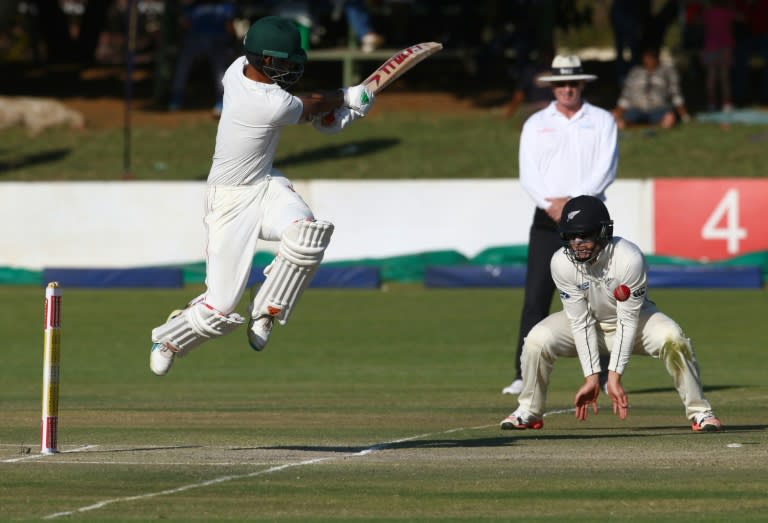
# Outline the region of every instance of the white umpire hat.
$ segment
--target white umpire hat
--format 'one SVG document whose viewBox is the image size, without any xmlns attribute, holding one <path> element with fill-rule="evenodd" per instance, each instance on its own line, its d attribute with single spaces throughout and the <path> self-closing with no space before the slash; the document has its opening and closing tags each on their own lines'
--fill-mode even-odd
<svg viewBox="0 0 768 523">
<path fill-rule="evenodd" d="M 542 82 L 577 81 L 585 81 L 589 82 L 597 79 L 597 75 L 587 74 L 584 73 L 580 58 L 576 56 L 565 56 L 557 55 L 552 62 L 552 69 L 551 74 L 539 77 L 538 81 Z"/>
</svg>

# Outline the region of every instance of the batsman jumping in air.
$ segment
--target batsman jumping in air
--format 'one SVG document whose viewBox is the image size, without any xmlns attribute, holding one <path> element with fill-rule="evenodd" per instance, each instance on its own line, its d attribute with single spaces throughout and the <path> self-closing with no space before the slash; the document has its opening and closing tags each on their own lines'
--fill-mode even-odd
<svg viewBox="0 0 768 523">
<path fill-rule="evenodd" d="M 257 20 L 244 37 L 244 54 L 230 65 L 223 78 L 224 101 L 208 183 L 205 219 L 207 234 L 206 259 L 206 290 L 181 310 L 173 312 L 164 324 L 152 330 L 150 369 L 157 375 L 166 375 L 177 356 L 183 356 L 207 340 L 228 334 L 247 321 L 235 311 L 246 287 L 258 240 L 280 241 L 276 258 L 265 271 L 266 278 L 250 305 L 247 333 L 250 346 L 258 351 L 266 347 L 275 321 L 285 324 L 324 256 L 334 229 L 333 223 L 316 219 L 307 204 L 293 189 L 290 181 L 272 166 L 282 127 L 309 121 L 322 133 L 335 133 L 367 114 L 374 103 L 374 93 L 362 84 L 329 92 L 295 96 L 286 91 L 302 76 L 307 56 L 301 45 L 300 33 L 294 23 L 281 17 L 270 16 Z M 322 118 L 331 112 L 334 118 Z"/>
<path fill-rule="evenodd" d="M 555 253 L 551 260 L 551 273 L 561 298 L 563 310 L 550 315 L 536 325 L 525 339 L 522 356 L 523 386 L 517 410 L 501 421 L 501 429 L 540 429 L 543 425 L 543 416 L 550 377 L 557 358 L 578 356 L 585 380 L 575 396 L 576 418 L 585 421 L 590 406 L 596 414 L 599 392 L 600 354 L 610 354 L 608 369 L 607 393 L 612 401 L 614 413 L 624 420 L 628 412 L 628 399 L 621 380 L 632 354 L 648 355 L 663 360 L 681 399 L 694 431 L 720 431 L 721 425 L 703 394 L 698 363 L 691 343 L 677 323 L 659 310 L 647 296 L 647 266 L 641 250 L 633 243 L 623 238 L 613 237 L 613 222 L 603 202 L 594 196 L 578 196 L 565 203 L 559 225 L 559 230 L 564 247 Z"/>
</svg>

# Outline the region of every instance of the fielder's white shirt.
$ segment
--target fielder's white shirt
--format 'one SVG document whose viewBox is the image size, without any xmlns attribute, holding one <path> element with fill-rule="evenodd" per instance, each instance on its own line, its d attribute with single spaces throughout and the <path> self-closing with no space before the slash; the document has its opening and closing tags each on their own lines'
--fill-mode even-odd
<svg viewBox="0 0 768 523">
<path fill-rule="evenodd" d="M 248 185 L 256 183 L 270 174 L 282 127 L 298 123 L 303 111 L 303 105 L 300 99 L 292 95 L 276 84 L 267 84 L 251 80 L 244 75 L 244 68 L 248 61 L 243 56 L 236 59 L 227 70 L 222 80 L 224 88 L 223 111 L 220 118 L 212 164 L 207 181 L 209 185 Z"/>
<path fill-rule="evenodd" d="M 617 129 L 614 118 L 608 111 L 584 102 L 580 110 L 569 119 L 557 110 L 554 101 L 545 108 L 533 114 L 523 125 L 519 150 L 519 168 L 521 185 L 540 209 L 547 209 L 551 204 L 544 198 L 573 197 L 585 194 L 604 198 L 604 190 L 615 180 L 618 160 Z"/>
<path fill-rule="evenodd" d="M 556 286 L 559 291 L 564 310 L 571 323 L 574 340 L 584 375 L 588 376 L 598 372 L 600 368 L 598 349 L 598 329 L 605 333 L 613 333 L 613 342 L 608 369 L 623 374 L 632 352 L 637 333 L 641 309 L 655 305 L 647 299 L 647 268 L 644 256 L 638 246 L 626 239 L 615 236 L 599 255 L 594 264 L 572 262 L 561 248 L 553 256 L 551 262 L 551 273 Z M 612 292 L 622 283 L 630 288 L 630 296 L 625 302 L 617 301 Z"/>
</svg>

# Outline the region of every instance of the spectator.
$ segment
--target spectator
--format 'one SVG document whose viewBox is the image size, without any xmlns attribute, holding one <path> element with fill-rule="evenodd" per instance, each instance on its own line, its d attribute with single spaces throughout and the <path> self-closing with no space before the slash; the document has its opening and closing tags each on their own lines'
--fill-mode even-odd
<svg viewBox="0 0 768 523">
<path fill-rule="evenodd" d="M 680 87 L 678 74 L 674 66 L 660 63 L 659 48 L 649 47 L 642 52 L 642 64 L 632 67 L 626 79 L 616 107 L 613 112 L 619 129 L 624 129 L 627 124 L 647 124 L 658 125 L 665 129 L 673 127 L 677 122 L 678 117 L 683 122 L 689 121 L 690 117 L 685 107 L 684 100 Z"/>
<path fill-rule="evenodd" d="M 740 0 L 735 3 L 742 18 L 738 25 L 742 30 L 742 34 L 737 36 L 734 51 L 733 80 L 733 95 L 735 103 L 744 104 L 750 99 L 749 89 L 750 61 L 755 54 L 759 55 L 761 61 L 760 80 L 758 84 L 758 90 L 754 95 L 754 100 L 764 104 L 768 104 L 768 0 Z"/>
<path fill-rule="evenodd" d="M 614 38 L 614 45 L 616 56 L 616 76 L 618 84 L 622 84 L 626 75 L 631 67 L 639 62 L 639 55 L 641 40 L 651 13 L 651 0 L 612 0 L 610 10 L 610 20 Z M 631 54 L 629 59 L 625 59 L 625 49 Z"/>
<path fill-rule="evenodd" d="M 544 108 L 551 102 L 552 93 L 548 85 L 539 81 L 539 77 L 550 73 L 550 65 L 555 54 L 554 49 L 550 48 L 540 52 L 534 62 L 522 67 L 510 100 L 502 108 L 502 113 L 505 118 L 511 118 L 523 104 L 529 104 L 534 112 Z"/>
<path fill-rule="evenodd" d="M 540 77 L 539 81 L 549 84 L 555 99 L 545 108 L 532 115 L 524 124 L 520 140 L 519 157 L 520 183 L 536 205 L 529 236 L 527 268 L 523 309 L 521 314 L 516 356 L 516 376 L 514 381 L 502 390 L 502 394 L 518 394 L 524 388 L 521 359 L 525 338 L 532 327 L 548 315 L 555 288 L 549 269 L 549 262 L 555 252 L 562 248 L 557 226 L 563 207 L 570 198 L 582 194 L 590 194 L 604 199 L 604 191 L 615 179 L 618 160 L 617 127 L 610 113 L 585 101 L 582 96 L 587 82 L 595 80 L 597 76 L 584 73 L 580 59 L 575 56 L 556 56 L 552 63 L 552 73 L 548 76 Z M 602 379 L 606 378 L 607 370 L 604 365 Z"/>
<path fill-rule="evenodd" d="M 182 108 L 188 79 L 193 66 L 198 59 L 204 57 L 210 66 L 213 77 L 216 94 L 212 111 L 215 116 L 219 116 L 222 110 L 223 96 L 222 78 L 233 57 L 235 40 L 233 23 L 235 15 L 235 6 L 232 2 L 194 0 L 183 9 L 182 24 L 186 32 L 176 65 L 170 101 L 169 110 L 176 111 Z"/>
<path fill-rule="evenodd" d="M 355 37 L 357 43 L 362 51 L 368 53 L 382 46 L 384 42 L 384 38 L 372 28 L 370 12 L 366 0 L 326 0 L 326 2 L 313 2 L 313 8 L 318 9 L 314 4 L 326 5 L 331 8 L 331 20 L 336 21 L 340 20 L 343 14 L 349 29 Z"/>
<path fill-rule="evenodd" d="M 711 0 L 710 4 L 701 11 L 701 20 L 704 27 L 704 46 L 702 50 L 702 60 L 706 73 L 706 86 L 707 106 L 709 111 L 714 111 L 720 106 L 724 112 L 732 110 L 731 83 L 730 71 L 732 63 L 735 42 L 732 30 L 734 23 L 738 18 L 738 14 L 729 4 L 726 0 Z M 721 102 L 718 106 L 718 87 Z"/>
<path fill-rule="evenodd" d="M 655 304 L 648 299 L 646 262 L 640 249 L 628 240 L 613 236 L 613 222 L 606 207 L 597 197 L 584 195 L 573 198 L 565 206 L 558 226 L 563 246 L 551 259 L 551 273 L 559 291 L 563 309 L 549 316 L 534 327 L 525 341 L 523 360 L 524 388 L 520 394 L 518 408 L 500 423 L 503 430 L 542 428 L 548 386 L 555 362 L 560 357 L 578 357 L 585 380 L 574 397 L 577 419 L 586 420 L 589 406 L 597 413 L 597 400 L 600 390 L 598 375 L 601 369 L 598 354 L 609 354 L 607 393 L 613 405 L 613 412 L 623 419 L 627 416 L 629 402 L 621 381 L 632 354 L 647 355 L 662 360 L 672 378 L 694 432 L 713 432 L 721 430 L 721 424 L 703 393 L 698 363 L 690 341 L 676 322 L 658 310 Z"/>
</svg>

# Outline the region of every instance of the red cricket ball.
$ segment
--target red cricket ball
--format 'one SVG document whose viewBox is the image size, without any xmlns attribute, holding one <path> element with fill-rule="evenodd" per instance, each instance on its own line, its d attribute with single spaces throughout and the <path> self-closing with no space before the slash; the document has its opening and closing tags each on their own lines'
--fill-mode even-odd
<svg viewBox="0 0 768 523">
<path fill-rule="evenodd" d="M 618 301 L 625 301 L 629 298 L 631 291 L 629 287 L 623 284 L 621 284 L 615 288 L 613 293 L 615 297 Z"/>
</svg>

